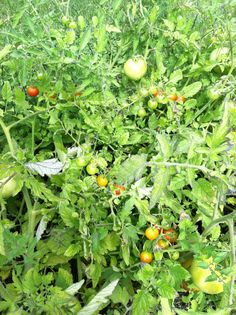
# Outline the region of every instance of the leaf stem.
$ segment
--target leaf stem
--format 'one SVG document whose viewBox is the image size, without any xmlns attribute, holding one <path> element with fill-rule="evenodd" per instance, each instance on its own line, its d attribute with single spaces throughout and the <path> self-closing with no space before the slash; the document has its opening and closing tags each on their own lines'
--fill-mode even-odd
<svg viewBox="0 0 236 315">
<path fill-rule="evenodd" d="M 202 234 L 203 237 L 205 237 L 210 231 L 213 227 L 219 224 L 224 222 L 228 222 L 228 220 L 232 220 L 235 216 L 236 218 L 236 210 L 235 212 L 225 215 L 219 218 L 212 221 L 206 228 Z"/>
<path fill-rule="evenodd" d="M 11 124 L 7 127 L 9 130 L 14 127 L 20 123 L 21 123 L 26 120 L 37 115 L 46 112 L 44 111 L 37 111 L 39 112 L 35 112 L 27 116 L 26 116 L 23 118 Z"/>
<path fill-rule="evenodd" d="M 35 219 L 35 213 L 34 208 L 31 201 L 29 194 L 28 189 L 24 186 L 22 190 L 23 192 L 24 197 L 26 204 L 28 212 L 28 233 L 31 239 L 34 235 Z"/>
<path fill-rule="evenodd" d="M 10 133 L 10 129 L 8 125 L 7 127 L 4 122 L 0 119 L 0 126 L 1 126 L 7 140 L 8 145 L 12 156 L 15 157 L 15 151 L 12 140 Z"/>
</svg>

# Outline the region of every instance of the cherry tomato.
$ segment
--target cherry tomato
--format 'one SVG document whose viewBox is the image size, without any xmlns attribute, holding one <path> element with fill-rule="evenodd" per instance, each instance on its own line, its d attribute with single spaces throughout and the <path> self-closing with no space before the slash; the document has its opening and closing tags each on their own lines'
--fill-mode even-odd
<svg viewBox="0 0 236 315">
<path fill-rule="evenodd" d="M 178 251 L 174 251 L 171 255 L 171 258 L 174 260 L 178 260 L 180 255 Z"/>
<path fill-rule="evenodd" d="M 200 291 L 204 292 L 208 294 L 218 294 L 224 291 L 224 283 L 227 283 L 230 279 L 229 277 L 223 276 L 218 270 L 214 270 L 216 269 L 216 265 L 213 261 L 212 257 L 208 258 L 203 257 L 202 259 L 194 259 L 191 266 L 190 271 L 190 272 L 192 276 L 193 282 L 200 290 Z M 218 279 L 213 281 L 207 281 L 208 276 L 212 275 L 212 271 L 214 271 L 218 277 Z M 201 268 L 198 264 L 202 262 L 208 264 L 208 268 Z"/>
<path fill-rule="evenodd" d="M 97 180 L 97 184 L 101 187 L 106 187 L 108 183 L 108 179 L 107 178 L 100 175 L 98 175 L 96 179 Z"/>
<path fill-rule="evenodd" d="M 121 194 L 121 191 L 118 189 L 114 191 L 115 195 L 118 196 Z"/>
<path fill-rule="evenodd" d="M 76 91 L 74 95 L 77 97 L 82 95 L 82 93 L 78 91 L 77 93 Z"/>
<path fill-rule="evenodd" d="M 140 257 L 140 261 L 144 263 L 151 263 L 153 261 L 153 257 L 152 253 L 146 251 L 142 251 L 144 252 L 141 252 Z"/>
<path fill-rule="evenodd" d="M 213 100 L 213 101 L 218 99 L 220 96 L 220 95 L 219 91 L 216 90 L 212 88 L 207 91 L 207 96 L 208 94 L 209 99 Z"/>
<path fill-rule="evenodd" d="M 152 240 L 156 239 L 159 235 L 159 230 L 155 228 L 150 227 L 145 230 L 145 235 L 147 239 Z"/>
<path fill-rule="evenodd" d="M 146 74 L 147 68 L 147 64 L 144 58 L 142 57 L 134 57 L 134 58 L 127 60 L 124 65 L 124 71 L 127 76 L 131 79 L 137 81 L 135 80 L 139 80 Z"/>
<path fill-rule="evenodd" d="M 5 199 L 9 198 L 9 197 L 13 196 L 17 193 L 16 191 L 17 187 L 17 183 L 15 179 L 7 177 L 0 180 L 0 196 L 1 196 Z"/>
<path fill-rule="evenodd" d="M 76 159 L 76 163 L 79 167 L 83 167 L 87 165 L 88 163 L 86 158 L 82 156 L 81 156 Z"/>
<path fill-rule="evenodd" d="M 140 108 L 138 111 L 137 115 L 141 118 L 144 118 L 147 114 L 146 110 L 144 108 Z"/>
<path fill-rule="evenodd" d="M 61 19 L 63 24 L 66 25 L 69 23 L 69 18 L 67 16 L 63 16 L 62 19 Z"/>
<path fill-rule="evenodd" d="M 69 28 L 74 29 L 78 26 L 77 25 L 76 22 L 72 21 L 71 21 L 68 26 Z"/>
<path fill-rule="evenodd" d="M 149 91 L 145 88 L 141 88 L 139 92 L 139 94 L 143 97 L 145 97 L 149 95 Z"/>
<path fill-rule="evenodd" d="M 155 98 L 158 94 L 158 90 L 156 86 L 152 85 L 149 89 L 149 93 L 152 94 Z"/>
<path fill-rule="evenodd" d="M 36 87 L 31 86 L 27 88 L 27 94 L 32 97 L 36 97 L 39 93 L 39 89 Z"/>
<path fill-rule="evenodd" d="M 167 229 L 163 231 L 165 239 L 171 243 L 172 243 L 172 244 L 176 242 L 177 238 L 177 233 L 175 229 Z"/>
<path fill-rule="evenodd" d="M 167 104 L 169 100 L 168 99 L 165 95 L 157 95 L 157 102 L 163 104 Z"/>
<path fill-rule="evenodd" d="M 87 165 L 86 170 L 89 175 L 95 175 L 98 171 L 98 170 L 95 164 L 91 163 Z"/>
<path fill-rule="evenodd" d="M 43 72 L 39 72 L 38 74 L 37 72 L 37 79 L 41 81 L 44 77 L 44 73 Z"/>
<path fill-rule="evenodd" d="M 157 246 L 160 248 L 164 249 L 169 247 L 168 241 L 163 239 L 159 239 L 157 242 Z"/>
<path fill-rule="evenodd" d="M 158 104 L 156 100 L 154 99 L 150 99 L 148 102 L 148 107 L 153 110 L 157 108 Z"/>
<path fill-rule="evenodd" d="M 120 189 L 121 191 L 125 191 L 127 189 L 123 186 L 118 184 L 114 184 L 114 187 Z"/>
<path fill-rule="evenodd" d="M 179 96 L 181 97 L 178 97 L 177 101 L 181 103 L 184 103 L 185 101 L 185 97 L 183 96 Z"/>
<path fill-rule="evenodd" d="M 173 95 L 169 95 L 168 98 L 169 100 L 176 101 L 178 98 L 179 97 L 175 94 L 171 94 Z"/>
</svg>

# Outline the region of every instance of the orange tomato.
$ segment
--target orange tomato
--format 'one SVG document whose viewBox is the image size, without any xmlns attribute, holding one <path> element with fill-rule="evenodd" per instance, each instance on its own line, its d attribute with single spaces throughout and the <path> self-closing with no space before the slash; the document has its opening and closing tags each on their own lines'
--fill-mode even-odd
<svg viewBox="0 0 236 315">
<path fill-rule="evenodd" d="M 185 102 L 185 97 L 183 96 L 179 96 L 181 97 L 178 97 L 177 101 L 178 99 L 178 102 L 183 103 Z"/>
<path fill-rule="evenodd" d="M 151 263 L 153 261 L 153 257 L 152 253 L 146 251 L 142 251 L 144 252 L 141 252 L 140 257 L 140 261 L 144 263 Z"/>
<path fill-rule="evenodd" d="M 172 229 L 167 229 L 163 231 L 165 239 L 171 243 L 175 243 L 177 239 L 177 232 L 176 230 L 171 228 Z"/>
<path fill-rule="evenodd" d="M 161 239 L 157 241 L 157 246 L 160 248 L 164 249 L 169 247 L 168 241 L 163 239 Z"/>
<path fill-rule="evenodd" d="M 29 86 L 27 89 L 27 94 L 32 97 L 36 97 L 39 93 L 39 89 L 38 88 L 33 86 Z"/>
<path fill-rule="evenodd" d="M 176 94 L 173 94 L 168 96 L 169 100 L 176 101 L 178 98 Z"/>
</svg>

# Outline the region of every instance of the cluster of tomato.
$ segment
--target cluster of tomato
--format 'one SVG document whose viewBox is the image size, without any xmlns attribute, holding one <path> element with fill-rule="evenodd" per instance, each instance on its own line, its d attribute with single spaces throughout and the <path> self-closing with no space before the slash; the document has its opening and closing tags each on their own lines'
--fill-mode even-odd
<svg viewBox="0 0 236 315">
<path fill-rule="evenodd" d="M 178 235 L 176 230 L 172 228 L 168 229 L 164 229 L 160 227 L 148 227 L 145 231 L 145 235 L 147 239 L 153 241 L 157 239 L 156 243 L 154 247 L 156 249 L 163 249 L 168 248 L 168 247 L 176 242 Z M 151 263 L 153 260 L 153 255 L 152 253 L 147 251 L 143 251 L 140 255 L 140 261 L 144 263 Z M 176 260 L 179 257 L 175 257 Z"/>
</svg>

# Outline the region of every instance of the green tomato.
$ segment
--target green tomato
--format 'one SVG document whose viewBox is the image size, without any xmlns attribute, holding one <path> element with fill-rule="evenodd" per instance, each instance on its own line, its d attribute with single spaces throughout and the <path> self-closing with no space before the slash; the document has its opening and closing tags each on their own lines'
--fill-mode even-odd
<svg viewBox="0 0 236 315">
<path fill-rule="evenodd" d="M 74 29 L 77 27 L 76 22 L 72 21 L 71 21 L 68 26 L 69 28 Z"/>
<path fill-rule="evenodd" d="M 180 255 L 178 251 L 174 251 L 171 255 L 171 259 L 176 260 L 178 260 Z"/>
<path fill-rule="evenodd" d="M 149 95 L 149 91 L 145 88 L 141 88 L 139 92 L 140 96 L 145 97 Z"/>
<path fill-rule="evenodd" d="M 208 96 L 210 100 L 217 100 L 220 96 L 220 95 L 219 91 L 215 90 L 216 89 L 212 88 L 208 90 L 207 93 Z"/>
<path fill-rule="evenodd" d="M 81 156 L 76 159 L 76 163 L 79 167 L 83 167 L 87 165 L 88 163 L 87 159 L 85 157 Z"/>
<path fill-rule="evenodd" d="M 44 73 L 43 72 L 39 72 L 38 74 L 37 72 L 37 79 L 41 81 L 44 77 Z"/>
<path fill-rule="evenodd" d="M 140 108 L 137 113 L 137 114 L 140 118 L 144 118 L 147 114 L 146 110 L 144 108 Z"/>
<path fill-rule="evenodd" d="M 91 163 L 87 165 L 86 170 L 89 175 L 95 175 L 98 171 L 98 170 L 95 164 Z"/>
<path fill-rule="evenodd" d="M 0 180 L 0 195 L 5 199 L 6 199 L 13 196 L 17 193 L 17 183 L 15 179 L 14 178 L 8 179 L 11 177 L 6 177 Z"/>
<path fill-rule="evenodd" d="M 165 104 L 166 104 L 170 101 L 169 100 L 166 96 L 162 95 L 158 95 L 157 98 L 158 103 Z"/>
<path fill-rule="evenodd" d="M 215 270 L 216 266 L 216 265 L 213 261 L 212 257 L 211 257 L 207 259 L 203 257 L 202 259 L 194 259 L 192 263 L 190 268 L 190 272 L 192 276 L 193 282 L 202 292 L 209 294 L 218 294 L 222 292 L 223 292 L 224 287 L 224 283 L 228 282 L 230 279 L 229 277 L 223 276 L 220 272 Z M 207 279 L 212 273 L 213 270 L 217 275 L 218 279 L 213 281 L 207 281 Z M 198 264 L 202 262 L 206 263 L 208 264 L 208 268 L 201 268 Z"/>
<path fill-rule="evenodd" d="M 78 24 L 82 31 L 85 27 L 87 25 L 85 24 L 85 20 L 83 16 L 78 16 Z"/>
<path fill-rule="evenodd" d="M 124 71 L 127 76 L 132 80 L 136 80 L 135 81 L 139 80 L 146 74 L 147 68 L 147 64 L 144 58 L 142 57 L 135 57 L 126 61 L 124 65 Z"/>
<path fill-rule="evenodd" d="M 66 25 L 69 23 L 69 18 L 67 16 L 63 16 L 62 18 L 62 22 L 65 26 Z"/>
<path fill-rule="evenodd" d="M 148 102 L 148 107 L 152 110 L 156 109 L 158 105 L 157 100 L 155 99 L 150 99 Z"/>
</svg>

